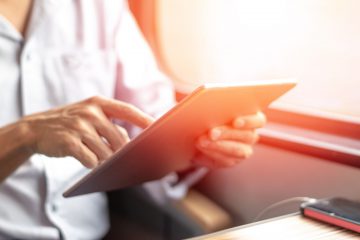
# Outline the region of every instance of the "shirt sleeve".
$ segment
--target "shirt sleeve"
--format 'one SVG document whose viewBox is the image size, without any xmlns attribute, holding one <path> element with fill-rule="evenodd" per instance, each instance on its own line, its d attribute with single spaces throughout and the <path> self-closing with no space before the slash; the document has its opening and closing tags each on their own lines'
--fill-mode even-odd
<svg viewBox="0 0 360 240">
<path fill-rule="evenodd" d="M 118 73 L 115 90 L 115 96 L 117 99 L 129 102 L 155 117 L 159 117 L 168 110 L 175 104 L 174 88 L 172 83 L 166 75 L 161 72 L 154 56 L 148 44 L 138 27 L 126 3 L 117 27 L 115 48 L 118 60 Z"/>
<path fill-rule="evenodd" d="M 180 181 L 178 173 L 171 173 L 167 175 L 162 179 L 145 183 L 143 186 L 155 202 L 160 205 L 164 205 L 170 201 L 179 200 L 185 197 L 190 187 L 197 183 L 201 179 L 208 173 L 208 168 L 202 167 L 193 170 L 185 175 Z"/>
<path fill-rule="evenodd" d="M 116 99 L 131 103 L 155 117 L 159 117 L 168 110 L 175 104 L 174 89 L 172 84 L 168 77 L 160 71 L 154 56 L 149 46 L 144 38 L 126 4 L 121 16 L 116 34 L 116 50 L 118 58 L 118 74 L 115 93 Z M 208 169 L 203 168 L 199 168 L 188 173 L 180 179 L 177 173 L 171 173 L 159 180 L 146 183 L 143 186 L 157 204 L 164 204 L 168 201 L 184 198 L 189 188 L 205 175 Z M 125 122 L 120 122 L 121 125 L 127 128 L 131 137 L 135 136 L 142 130 L 132 126 L 128 126 Z"/>
</svg>

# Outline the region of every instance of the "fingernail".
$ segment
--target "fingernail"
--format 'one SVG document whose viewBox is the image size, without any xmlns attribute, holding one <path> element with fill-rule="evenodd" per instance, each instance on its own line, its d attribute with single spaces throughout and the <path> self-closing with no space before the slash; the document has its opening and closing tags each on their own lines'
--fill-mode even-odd
<svg viewBox="0 0 360 240">
<path fill-rule="evenodd" d="M 221 135 L 221 131 L 218 129 L 213 129 L 211 132 L 211 139 L 215 141 L 215 140 L 219 139 L 219 138 Z"/>
<path fill-rule="evenodd" d="M 235 122 L 235 127 L 240 128 L 245 126 L 245 120 L 241 119 L 237 119 Z"/>
</svg>

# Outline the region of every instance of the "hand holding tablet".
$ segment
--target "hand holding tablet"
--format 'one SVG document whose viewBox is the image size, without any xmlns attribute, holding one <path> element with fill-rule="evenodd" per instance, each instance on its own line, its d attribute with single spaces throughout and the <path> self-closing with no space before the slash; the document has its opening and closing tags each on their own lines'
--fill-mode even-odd
<svg viewBox="0 0 360 240">
<path fill-rule="evenodd" d="M 199 147 L 204 154 L 211 156 L 219 162 L 224 158 L 224 150 L 232 157 L 225 159 L 233 159 L 224 165 L 231 165 L 240 159 L 243 153 L 237 152 L 239 148 L 234 146 L 235 141 L 246 136 L 239 136 L 240 131 L 236 131 L 236 127 L 246 128 L 248 124 L 262 124 L 261 117 L 255 117 L 255 120 L 242 122 L 241 116 L 251 116 L 265 108 L 274 100 L 296 85 L 295 80 L 286 80 L 270 80 L 258 82 L 245 82 L 233 84 L 209 84 L 200 87 L 180 102 L 164 115 L 107 160 L 79 181 L 64 193 L 64 196 L 74 196 L 93 192 L 113 190 L 138 184 L 160 178 L 173 171 L 181 171 L 192 165 L 194 157 Z M 223 139 L 210 139 L 216 137 L 216 127 Z M 212 140 L 202 145 L 200 141 Z M 208 139 L 201 139 L 207 136 Z M 205 149 L 201 148 L 200 143 Z"/>
<path fill-rule="evenodd" d="M 193 161 L 196 164 L 207 167 L 211 169 L 213 168 L 230 167 L 238 163 L 243 159 L 249 157 L 253 152 L 252 145 L 256 143 L 259 137 L 255 130 L 264 126 L 266 122 L 266 116 L 261 112 L 257 112 L 256 114 L 245 116 L 241 116 L 236 118 L 229 124 L 215 127 L 209 130 L 207 134 L 201 135 L 196 143 L 197 147 L 202 154 L 197 156 Z"/>
</svg>

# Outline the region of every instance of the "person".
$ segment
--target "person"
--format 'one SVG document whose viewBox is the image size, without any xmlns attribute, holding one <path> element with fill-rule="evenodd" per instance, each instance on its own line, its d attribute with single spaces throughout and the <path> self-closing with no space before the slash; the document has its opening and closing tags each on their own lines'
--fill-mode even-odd
<svg viewBox="0 0 360 240">
<path fill-rule="evenodd" d="M 11 1 L 1 0 L 0 5 L 0 172 L 0 239 L 101 239 L 109 229 L 107 202 L 104 193 L 95 193 L 68 199 L 62 197 L 62 192 L 89 168 L 95 167 L 124 145 L 141 130 L 135 126 L 145 128 L 174 104 L 173 88 L 169 80 L 160 72 L 149 48 L 135 24 L 125 1 L 77 0 L 72 1 L 40 0 L 15 0 Z M 264 126 L 265 118 L 262 112 L 254 115 L 236 118 L 231 126 L 218 126 L 199 138 L 197 148 L 202 153 L 199 158 L 193 160 L 193 165 L 214 168 L 233 166 L 252 153 L 252 146 L 258 138 L 255 129 Z M 164 187 L 164 179 L 153 183 L 149 190 Z"/>
</svg>

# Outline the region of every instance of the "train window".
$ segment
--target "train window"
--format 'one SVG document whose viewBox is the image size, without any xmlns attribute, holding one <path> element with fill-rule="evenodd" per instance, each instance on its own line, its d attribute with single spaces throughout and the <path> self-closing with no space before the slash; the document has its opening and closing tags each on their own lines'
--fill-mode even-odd
<svg viewBox="0 0 360 240">
<path fill-rule="evenodd" d="M 360 100 L 360 96 L 357 92 L 359 87 L 360 37 L 360 16 L 357 11 L 360 7 L 360 2 L 355 0 L 297 0 L 293 1 L 279 0 L 256 0 L 252 1 L 242 0 L 157 0 L 157 26 L 160 51 L 170 71 L 174 76 L 179 89 L 186 91 L 203 82 L 234 81 L 288 77 L 296 77 L 299 81 L 299 85 L 294 90 L 279 101 L 280 107 L 293 107 L 300 110 L 319 111 L 336 115 L 345 115 L 355 121 L 360 121 L 360 109 L 357 104 Z"/>
</svg>

